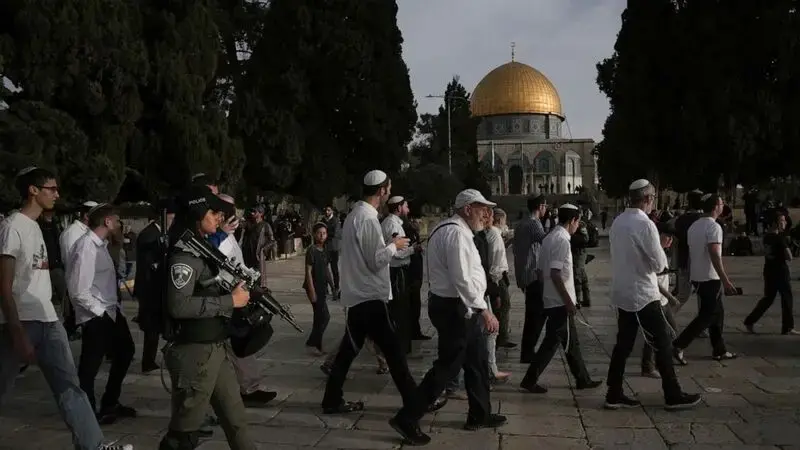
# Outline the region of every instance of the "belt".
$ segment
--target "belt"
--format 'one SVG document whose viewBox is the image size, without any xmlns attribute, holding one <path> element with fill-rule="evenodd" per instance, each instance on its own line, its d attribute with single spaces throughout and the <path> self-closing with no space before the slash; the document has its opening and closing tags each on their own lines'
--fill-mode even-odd
<svg viewBox="0 0 800 450">
<path fill-rule="evenodd" d="M 437 294 L 429 294 L 429 300 L 456 301 L 460 303 L 462 302 L 460 298 L 458 297 L 444 297 L 436 295 Z M 468 308 L 475 314 L 479 314 L 483 312 L 483 309 L 471 308 L 472 307 Z"/>
<path fill-rule="evenodd" d="M 192 343 L 214 343 L 223 341 L 227 339 L 229 335 L 228 328 L 228 320 L 222 317 L 216 317 L 212 318 L 192 319 L 174 319 L 175 331 L 174 341 L 181 344 Z"/>
</svg>

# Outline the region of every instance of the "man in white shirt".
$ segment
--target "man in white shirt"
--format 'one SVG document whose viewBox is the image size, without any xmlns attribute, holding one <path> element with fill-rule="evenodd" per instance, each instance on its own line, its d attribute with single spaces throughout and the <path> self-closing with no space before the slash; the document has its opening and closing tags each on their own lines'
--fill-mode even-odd
<svg viewBox="0 0 800 450">
<path fill-rule="evenodd" d="M 682 353 L 701 332 L 708 329 L 712 350 L 712 358 L 717 361 L 737 358 L 737 354 L 728 352 L 722 335 L 724 318 L 723 295 L 737 295 L 737 290 L 727 275 L 722 260 L 723 231 L 716 219 L 721 215 L 724 205 L 722 198 L 715 194 L 706 194 L 702 199 L 704 215 L 689 226 L 687 240 L 689 251 L 689 270 L 692 283 L 696 285 L 700 304 L 698 314 L 673 342 L 675 359 L 682 365 L 688 364 Z"/>
<path fill-rule="evenodd" d="M 508 311 L 510 307 L 508 270 L 509 270 L 505 244 L 500 227 L 505 224 L 506 212 L 499 208 L 495 208 L 493 215 L 489 215 L 492 219 L 489 223 L 490 225 L 486 233 L 486 241 L 488 245 L 489 277 L 487 284 L 491 283 L 494 288 L 494 294 L 490 295 L 488 306 L 498 319 L 498 332 L 489 335 L 487 341 L 490 373 L 496 381 L 505 381 L 511 376 L 510 372 L 499 372 L 496 361 L 496 347 L 512 347 L 516 345 L 508 342 Z"/>
<path fill-rule="evenodd" d="M 15 184 L 24 202 L 21 209 L 7 218 L 0 227 L 0 330 L 4 337 L 0 342 L 0 401 L 13 386 L 20 363 L 38 364 L 48 383 L 62 417 L 70 430 L 75 448 L 82 450 L 132 450 L 132 446 L 103 444 L 104 437 L 87 396 L 81 388 L 66 332 L 59 320 L 51 300 L 52 293 L 48 267 L 48 258 L 42 234 L 36 220 L 43 211 L 52 209 L 59 196 L 59 190 L 54 174 L 44 169 L 33 167 L 20 171 Z"/>
<path fill-rule="evenodd" d="M 660 243 L 660 238 L 655 224 L 648 216 L 655 203 L 655 187 L 645 179 L 633 181 L 629 188 L 629 207 L 612 222 L 609 236 L 612 270 L 611 299 L 612 305 L 617 308 L 618 328 L 616 343 L 612 353 L 607 380 L 608 389 L 605 400 L 605 408 L 611 410 L 641 406 L 640 402 L 625 395 L 623 386 L 626 361 L 632 352 L 640 327 L 645 340 L 655 349 L 655 364 L 662 377 L 662 385 L 667 409 L 675 410 L 694 407 L 703 400 L 696 394 L 687 394 L 683 392 L 677 379 L 671 357 L 672 345 L 667 323 L 661 308 L 657 275 L 668 269 L 668 261 Z"/>
<path fill-rule="evenodd" d="M 556 352 L 559 345 L 563 346 L 568 366 L 574 378 L 577 390 L 592 389 L 597 387 L 603 382 L 592 379 L 587 370 L 581 354 L 574 317 L 577 311 L 572 256 L 570 241 L 580 224 L 580 210 L 573 204 L 564 204 L 558 208 L 558 224 L 543 240 L 539 256 L 539 266 L 543 273 L 543 302 L 547 325 L 544 338 L 534 356 L 520 387 L 523 392 L 538 393 L 546 393 L 548 389 L 538 384 L 539 378 L 549 364 Z"/>
<path fill-rule="evenodd" d="M 123 314 L 118 294 L 115 267 L 107 247 L 107 237 L 119 227 L 119 218 L 111 204 L 101 204 L 88 211 L 88 232 L 75 243 L 71 251 L 67 274 L 67 283 L 76 316 L 76 324 L 83 327 L 81 352 L 78 370 L 81 387 L 88 396 L 90 402 L 95 410 L 94 384 L 97 374 L 107 353 L 113 356 L 105 391 L 97 414 L 101 424 L 113 423 L 118 417 L 136 417 L 136 410 L 119 403 L 122 385 L 134 355 L 135 347 L 127 321 Z"/>
<path fill-rule="evenodd" d="M 408 247 L 409 241 L 404 237 L 395 237 L 387 244 L 382 235 L 377 209 L 390 197 L 391 181 L 385 173 L 379 170 L 367 172 L 363 180 L 364 199 L 356 203 L 347 217 L 342 228 L 342 245 L 339 257 L 339 266 L 341 293 L 340 304 L 346 308 L 346 331 L 331 367 L 322 404 L 323 412 L 327 414 L 354 412 L 363 410 L 363 402 L 344 402 L 343 397 L 343 385 L 351 364 L 369 337 L 383 353 L 395 384 L 406 405 L 415 400 L 416 384 L 409 371 L 404 351 L 400 347 L 388 309 L 387 303 L 393 298 L 389 275 L 389 263 L 398 252 Z"/>
<path fill-rule="evenodd" d="M 390 262 L 390 278 L 392 290 L 392 299 L 388 306 L 397 329 L 396 333 L 401 347 L 408 355 L 411 351 L 411 344 L 408 287 L 410 257 L 419 247 L 419 243 L 415 244 L 397 252 Z M 400 196 L 392 196 L 387 203 L 389 213 L 383 220 L 381 225 L 384 241 L 389 242 L 396 237 L 407 237 L 403 228 L 403 220 L 409 212 L 408 205 L 404 197 Z"/>
<path fill-rule="evenodd" d="M 78 217 L 61 233 L 59 240 L 59 245 L 64 266 L 65 273 L 69 271 L 70 253 L 75 243 L 80 238 L 87 233 L 88 229 L 87 223 L 88 219 L 87 214 L 90 209 L 97 206 L 99 203 L 92 201 L 86 201 L 77 208 Z M 74 310 L 71 301 L 67 301 L 62 304 L 62 315 L 65 327 L 72 340 L 79 337 L 76 323 Z"/>
<path fill-rule="evenodd" d="M 230 355 L 240 387 L 241 398 L 247 407 L 263 407 L 277 396 L 277 392 L 266 390 L 261 383 L 263 378 L 260 374 L 257 358 L 258 354 L 254 354 L 247 357 L 241 358 Z M 220 243 L 219 250 L 228 258 L 232 258 L 237 262 L 243 264 L 242 251 L 234 234 L 239 224 L 236 214 L 235 202 L 234 198 L 226 194 L 221 194 L 217 196 L 229 206 L 224 212 L 227 226 L 225 232 L 229 235 Z"/>
<path fill-rule="evenodd" d="M 418 395 L 421 401 L 411 405 L 407 402 L 389 424 L 408 441 L 416 445 L 424 445 L 431 439 L 419 430 L 418 422 L 426 412 L 426 406 L 439 397 L 448 383 L 463 369 L 469 408 L 465 428 L 469 430 L 497 427 L 507 422 L 505 417 L 491 412 L 485 330 L 490 334 L 498 331 L 498 322 L 487 306 L 485 299 L 487 281 L 478 250 L 473 240 L 474 234 L 485 227 L 485 217 L 496 204 L 488 201 L 478 190 L 466 189 L 458 194 L 454 203 L 455 215 L 439 224 L 430 234 L 427 252 L 427 267 L 429 283 L 429 316 L 438 333 L 438 357 L 418 388 Z"/>
</svg>

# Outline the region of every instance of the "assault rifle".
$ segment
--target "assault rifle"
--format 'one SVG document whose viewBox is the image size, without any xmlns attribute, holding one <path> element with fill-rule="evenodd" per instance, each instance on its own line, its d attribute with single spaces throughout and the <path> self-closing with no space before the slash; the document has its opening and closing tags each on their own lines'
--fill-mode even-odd
<svg viewBox="0 0 800 450">
<path fill-rule="evenodd" d="M 225 291 L 230 292 L 234 290 L 236 286 L 243 282 L 244 288 L 251 292 L 249 304 L 243 309 L 241 317 L 246 321 L 249 326 L 256 327 L 269 321 L 273 315 L 279 317 L 288 323 L 300 333 L 304 330 L 299 326 L 289 308 L 283 305 L 276 300 L 269 289 L 263 289 L 259 286 L 260 272 L 245 266 L 241 263 L 228 258 L 217 249 L 213 247 L 204 239 L 198 238 L 193 232 L 186 230 L 180 238 L 181 243 L 217 268 L 219 272 L 216 277 L 200 283 L 208 285 L 216 283 Z"/>
</svg>

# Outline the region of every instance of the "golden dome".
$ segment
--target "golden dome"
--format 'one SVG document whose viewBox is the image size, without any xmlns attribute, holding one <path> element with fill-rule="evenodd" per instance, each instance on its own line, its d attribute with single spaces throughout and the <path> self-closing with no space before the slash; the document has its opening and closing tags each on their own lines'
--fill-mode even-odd
<svg viewBox="0 0 800 450">
<path fill-rule="evenodd" d="M 563 118 L 562 107 L 557 90 L 547 77 L 534 68 L 522 63 L 512 61 L 494 69 L 481 80 L 475 88 L 471 97 L 471 111 L 474 116 L 481 117 L 497 115 L 526 114 L 553 114 Z"/>
</svg>

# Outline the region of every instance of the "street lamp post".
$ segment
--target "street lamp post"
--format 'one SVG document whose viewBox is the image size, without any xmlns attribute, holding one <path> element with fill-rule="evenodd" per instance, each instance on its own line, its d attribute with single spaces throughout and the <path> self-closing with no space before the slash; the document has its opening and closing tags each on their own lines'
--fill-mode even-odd
<svg viewBox="0 0 800 450">
<path fill-rule="evenodd" d="M 447 118 L 448 140 L 448 164 L 449 174 L 453 175 L 452 174 L 452 138 L 451 115 L 451 99 L 459 99 L 465 101 L 469 100 L 462 97 L 458 97 L 446 95 L 427 95 L 426 98 L 440 98 L 445 100 L 447 111 Z"/>
</svg>

